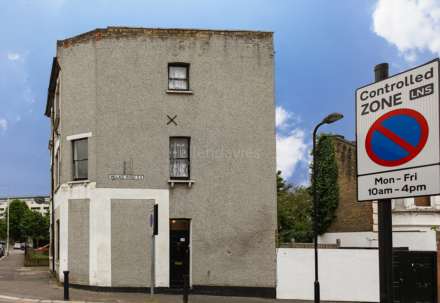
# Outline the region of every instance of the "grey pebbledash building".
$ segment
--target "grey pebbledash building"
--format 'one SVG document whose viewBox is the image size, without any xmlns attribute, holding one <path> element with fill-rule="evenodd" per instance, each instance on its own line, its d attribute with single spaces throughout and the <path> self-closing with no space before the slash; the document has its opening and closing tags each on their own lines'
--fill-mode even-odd
<svg viewBox="0 0 440 303">
<path fill-rule="evenodd" d="M 61 281 L 65 270 L 70 270 L 70 283 L 86 286 L 121 288 L 149 287 L 153 280 L 156 287 L 164 289 L 182 286 L 184 274 L 189 274 L 189 283 L 195 292 L 275 296 L 276 270 L 276 163 L 273 61 L 273 38 L 271 32 L 110 27 L 95 30 L 57 42 L 57 54 L 53 61 L 46 111 L 52 125 L 50 142 L 53 191 L 53 264 Z M 152 254 L 152 230 L 149 218 L 156 203 L 158 207 L 158 232 Z M 153 254 L 154 272 L 151 276 Z"/>
</svg>

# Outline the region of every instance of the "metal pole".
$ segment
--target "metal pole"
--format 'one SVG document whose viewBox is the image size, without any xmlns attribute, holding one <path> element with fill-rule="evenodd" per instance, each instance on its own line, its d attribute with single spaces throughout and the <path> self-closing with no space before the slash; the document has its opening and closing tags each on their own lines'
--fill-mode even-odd
<svg viewBox="0 0 440 303">
<path fill-rule="evenodd" d="M 155 225 L 157 219 L 155 215 L 154 204 L 150 216 L 151 237 L 151 263 L 150 290 L 150 296 L 152 297 L 154 296 L 155 278 Z"/>
<path fill-rule="evenodd" d="M 54 146 L 55 148 L 55 133 L 56 132 L 52 131 L 52 136 L 51 157 L 51 166 L 50 170 L 51 174 L 51 193 L 50 198 L 51 220 L 51 224 L 50 228 L 51 228 L 50 246 L 52 258 L 52 273 L 56 274 L 55 273 L 55 218 L 54 213 L 55 215 L 54 202 L 54 172 L 55 174 L 54 168 L 55 162 L 54 164 L 55 159 L 54 155 L 55 151 Z M 60 183 L 60 179 L 56 182 Z M 59 167 L 56 168 L 59 170 Z"/>
<path fill-rule="evenodd" d="M 152 243 L 151 248 L 152 246 L 151 253 L 151 269 L 150 294 L 152 298 L 154 296 L 155 278 L 155 240 L 155 236 L 156 235 L 152 234 Z"/>
<path fill-rule="evenodd" d="M 393 281 L 392 272 L 393 268 L 392 263 L 393 246 L 392 227 L 392 203 L 391 199 L 378 200 L 378 216 L 379 238 L 379 269 L 380 291 L 380 303 L 393 303 L 393 298 L 392 285 Z M 374 70 L 375 74 L 375 81 L 377 82 L 388 78 L 388 72 L 389 68 L 387 63 L 382 63 L 375 66 Z"/>
<path fill-rule="evenodd" d="M 7 233 L 6 250 L 6 256 L 10 255 L 9 254 L 9 252 L 10 246 L 9 248 L 10 236 L 10 200 L 11 199 L 7 198 Z"/>
<path fill-rule="evenodd" d="M 315 270 L 314 293 L 314 303 L 320 303 L 320 285 L 319 281 L 318 260 L 318 222 L 319 218 L 318 213 L 318 201 L 316 183 L 317 164 L 316 163 L 316 136 L 318 128 L 324 123 L 319 123 L 315 128 L 313 132 L 313 178 L 312 182 L 313 186 L 313 204 L 314 216 L 313 220 L 314 222 L 313 226 L 314 234 L 314 246 Z"/>
<path fill-rule="evenodd" d="M 189 276 L 186 272 L 183 276 L 184 281 L 183 290 L 183 303 L 188 303 L 189 293 Z"/>
<path fill-rule="evenodd" d="M 63 271 L 64 277 L 64 300 L 67 301 L 70 299 L 69 296 L 69 271 Z"/>
</svg>

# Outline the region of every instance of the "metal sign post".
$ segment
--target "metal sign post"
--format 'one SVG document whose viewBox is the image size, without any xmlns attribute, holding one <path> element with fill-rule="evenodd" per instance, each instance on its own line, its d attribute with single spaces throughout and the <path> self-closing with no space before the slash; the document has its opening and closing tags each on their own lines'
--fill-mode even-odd
<svg viewBox="0 0 440 303">
<path fill-rule="evenodd" d="M 11 199 L 7 198 L 7 233 L 6 250 L 6 256 L 9 256 L 9 252 L 10 246 L 9 248 L 10 236 L 10 200 Z"/>
<path fill-rule="evenodd" d="M 379 239 L 379 271 L 380 293 L 380 303 L 393 303 L 392 282 L 392 249 L 393 245 L 392 228 L 392 203 L 391 199 L 378 200 L 378 217 Z M 388 64 L 383 63 L 376 66 L 374 70 L 375 74 L 375 82 L 388 78 Z"/>
</svg>

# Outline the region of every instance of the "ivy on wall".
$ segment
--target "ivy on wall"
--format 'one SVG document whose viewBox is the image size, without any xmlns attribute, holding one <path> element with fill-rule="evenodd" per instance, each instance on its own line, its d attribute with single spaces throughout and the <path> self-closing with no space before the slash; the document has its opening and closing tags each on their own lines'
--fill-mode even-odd
<svg viewBox="0 0 440 303">
<path fill-rule="evenodd" d="M 335 218 L 335 213 L 339 203 L 338 169 L 336 159 L 334 143 L 331 135 L 327 134 L 319 135 L 316 150 L 316 159 L 317 163 L 316 176 L 316 184 L 313 184 L 313 177 L 312 179 L 311 194 L 312 196 L 315 185 L 317 190 L 318 212 L 317 210 L 318 218 L 318 233 L 321 234 L 325 233 Z"/>
</svg>

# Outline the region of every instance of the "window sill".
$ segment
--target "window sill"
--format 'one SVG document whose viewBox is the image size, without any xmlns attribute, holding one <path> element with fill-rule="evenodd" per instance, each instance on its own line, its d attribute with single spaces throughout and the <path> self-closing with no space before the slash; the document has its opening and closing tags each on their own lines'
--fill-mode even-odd
<svg viewBox="0 0 440 303">
<path fill-rule="evenodd" d="M 82 185 L 80 184 L 86 185 L 90 183 L 92 181 L 88 180 L 77 180 L 73 181 L 70 181 L 66 183 L 70 186 L 77 185 Z"/>
<path fill-rule="evenodd" d="M 166 90 L 166 93 L 169 94 L 177 94 L 192 95 L 193 93 L 193 91 L 191 90 L 168 90 L 170 89 Z"/>
<path fill-rule="evenodd" d="M 174 188 L 175 184 L 187 184 L 187 185 L 190 189 L 195 182 L 194 180 L 187 180 L 175 179 L 171 179 L 167 181 L 170 184 L 171 188 Z"/>
</svg>

